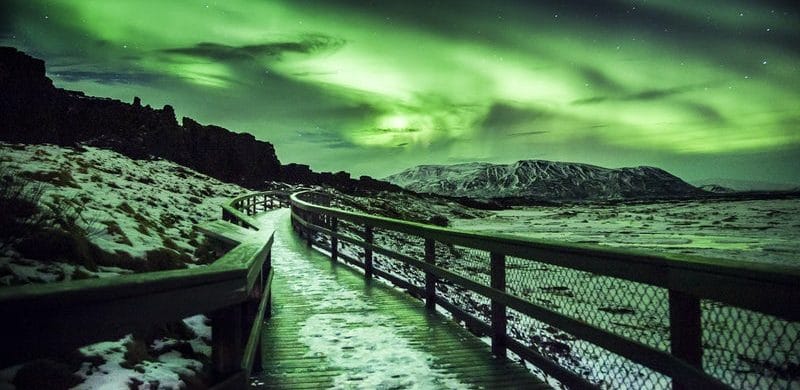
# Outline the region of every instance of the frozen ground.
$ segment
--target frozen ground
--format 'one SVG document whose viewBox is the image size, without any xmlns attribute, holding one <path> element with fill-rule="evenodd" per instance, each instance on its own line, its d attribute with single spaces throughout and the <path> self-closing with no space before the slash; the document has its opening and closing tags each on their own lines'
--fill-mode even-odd
<svg viewBox="0 0 800 390">
<path fill-rule="evenodd" d="M 495 212 L 483 218 L 451 220 L 454 228 L 481 232 L 511 234 L 541 239 L 633 248 L 648 251 L 691 254 L 726 259 L 733 261 L 765 262 L 800 267 L 800 199 L 780 200 L 726 201 L 688 201 L 625 205 L 577 205 L 558 207 L 517 208 Z"/>
</svg>

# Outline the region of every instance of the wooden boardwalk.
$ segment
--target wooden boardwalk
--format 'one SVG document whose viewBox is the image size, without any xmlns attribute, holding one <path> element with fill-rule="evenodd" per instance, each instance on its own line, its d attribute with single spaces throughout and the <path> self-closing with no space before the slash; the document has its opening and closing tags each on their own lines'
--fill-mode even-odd
<svg viewBox="0 0 800 390">
<path fill-rule="evenodd" d="M 308 389 L 325 388 L 481 388 L 544 389 L 548 387 L 518 364 L 493 358 L 487 345 L 460 327 L 439 314 L 426 311 L 422 302 L 378 282 L 365 283 L 362 275 L 342 264 L 332 264 L 329 258 L 310 249 L 291 230 L 288 210 L 284 209 L 258 216 L 259 223 L 276 229 L 271 259 L 274 269 L 272 316 L 266 324 L 262 340 L 264 355 L 264 371 L 254 374 L 253 382 L 256 388 Z"/>
</svg>

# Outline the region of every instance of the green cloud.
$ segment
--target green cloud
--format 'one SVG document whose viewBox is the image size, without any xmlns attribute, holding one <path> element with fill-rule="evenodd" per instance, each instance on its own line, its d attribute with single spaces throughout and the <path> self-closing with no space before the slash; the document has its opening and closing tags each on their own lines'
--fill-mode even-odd
<svg viewBox="0 0 800 390">
<path fill-rule="evenodd" d="M 466 1 L 457 9 L 422 1 L 377 3 L 369 7 L 347 0 L 309 2 L 232 0 L 223 2 L 103 0 L 69 1 L 10 1 L 0 40 L 46 58 L 52 76 L 65 87 L 126 99 L 138 94 L 154 104 L 172 103 L 181 113 L 258 135 L 275 143 L 282 160 L 310 163 L 318 169 L 343 169 L 380 176 L 416 163 L 479 160 L 505 161 L 533 156 L 611 165 L 660 164 L 682 170 L 675 173 L 699 177 L 722 156 L 748 156 L 756 164 L 775 152 L 800 148 L 800 92 L 798 11 L 776 3 L 729 2 L 717 4 L 653 1 L 645 3 L 609 0 L 580 5 L 539 3 Z M 789 168 L 774 174 L 800 180 Z M 398 158 L 369 161 L 389 152 Z"/>
</svg>

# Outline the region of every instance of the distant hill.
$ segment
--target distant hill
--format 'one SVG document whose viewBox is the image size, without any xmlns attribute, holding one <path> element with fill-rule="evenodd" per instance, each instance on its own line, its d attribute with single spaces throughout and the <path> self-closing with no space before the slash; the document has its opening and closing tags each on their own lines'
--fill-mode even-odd
<svg viewBox="0 0 800 390">
<path fill-rule="evenodd" d="M 659 168 L 645 166 L 613 169 L 586 164 L 537 160 L 522 160 L 512 164 L 470 163 L 451 165 L 421 165 L 387 177 L 387 181 L 407 189 L 419 192 L 481 199 L 514 198 L 522 197 L 547 201 L 582 200 L 680 198 L 708 194 L 702 190 Z"/>
<path fill-rule="evenodd" d="M 727 188 L 731 190 L 740 192 L 745 191 L 797 191 L 800 187 L 796 184 L 768 182 L 764 181 L 720 178 L 710 178 L 692 181 L 692 184 L 699 187 L 710 186 L 717 186 Z"/>
<path fill-rule="evenodd" d="M 724 194 L 736 192 L 734 189 L 716 184 L 705 184 L 707 185 L 702 185 L 697 188 L 699 188 L 705 191 L 718 194 Z"/>
</svg>

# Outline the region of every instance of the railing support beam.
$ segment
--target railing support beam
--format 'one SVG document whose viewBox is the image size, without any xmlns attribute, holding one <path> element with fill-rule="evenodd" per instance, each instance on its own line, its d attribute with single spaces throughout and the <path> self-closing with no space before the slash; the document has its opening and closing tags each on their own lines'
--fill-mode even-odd
<svg viewBox="0 0 800 390">
<path fill-rule="evenodd" d="M 702 341 L 701 309 L 699 299 L 691 295 L 669 289 L 670 336 L 671 344 L 671 353 L 676 357 L 702 370 L 702 358 L 703 354 Z M 688 388 L 673 381 L 673 389 L 678 390 L 683 390 Z"/>
<path fill-rule="evenodd" d="M 373 276 L 373 256 L 372 249 L 368 248 L 364 248 L 364 261 L 365 279 L 370 280 Z M 373 244 L 373 229 L 371 225 L 366 225 L 364 233 L 364 239 L 367 244 Z"/>
<path fill-rule="evenodd" d="M 331 259 L 333 262 L 337 261 L 338 255 L 338 237 L 335 235 L 331 235 L 330 239 L 331 245 Z M 332 217 L 330 220 L 330 226 L 331 230 L 334 234 L 337 232 L 338 222 L 338 218 Z"/>
<path fill-rule="evenodd" d="M 497 357 L 505 359 L 507 355 L 506 336 L 507 338 L 507 320 L 506 305 L 500 303 L 492 299 L 491 303 L 492 353 Z M 492 252 L 490 256 L 491 282 L 492 288 L 505 292 L 506 284 L 506 277 L 505 256 L 504 254 Z"/>
<path fill-rule="evenodd" d="M 213 312 L 210 316 L 212 323 L 212 366 L 213 374 L 217 381 L 222 380 L 239 370 L 243 353 L 242 342 L 242 305 L 234 305 Z"/>
<path fill-rule="evenodd" d="M 429 310 L 434 311 L 436 306 L 436 283 L 437 279 L 436 276 L 426 271 L 425 283 L 426 301 L 426 308 Z M 435 240 L 429 239 L 425 239 L 425 261 L 434 266 L 436 261 L 435 256 Z"/>
</svg>

